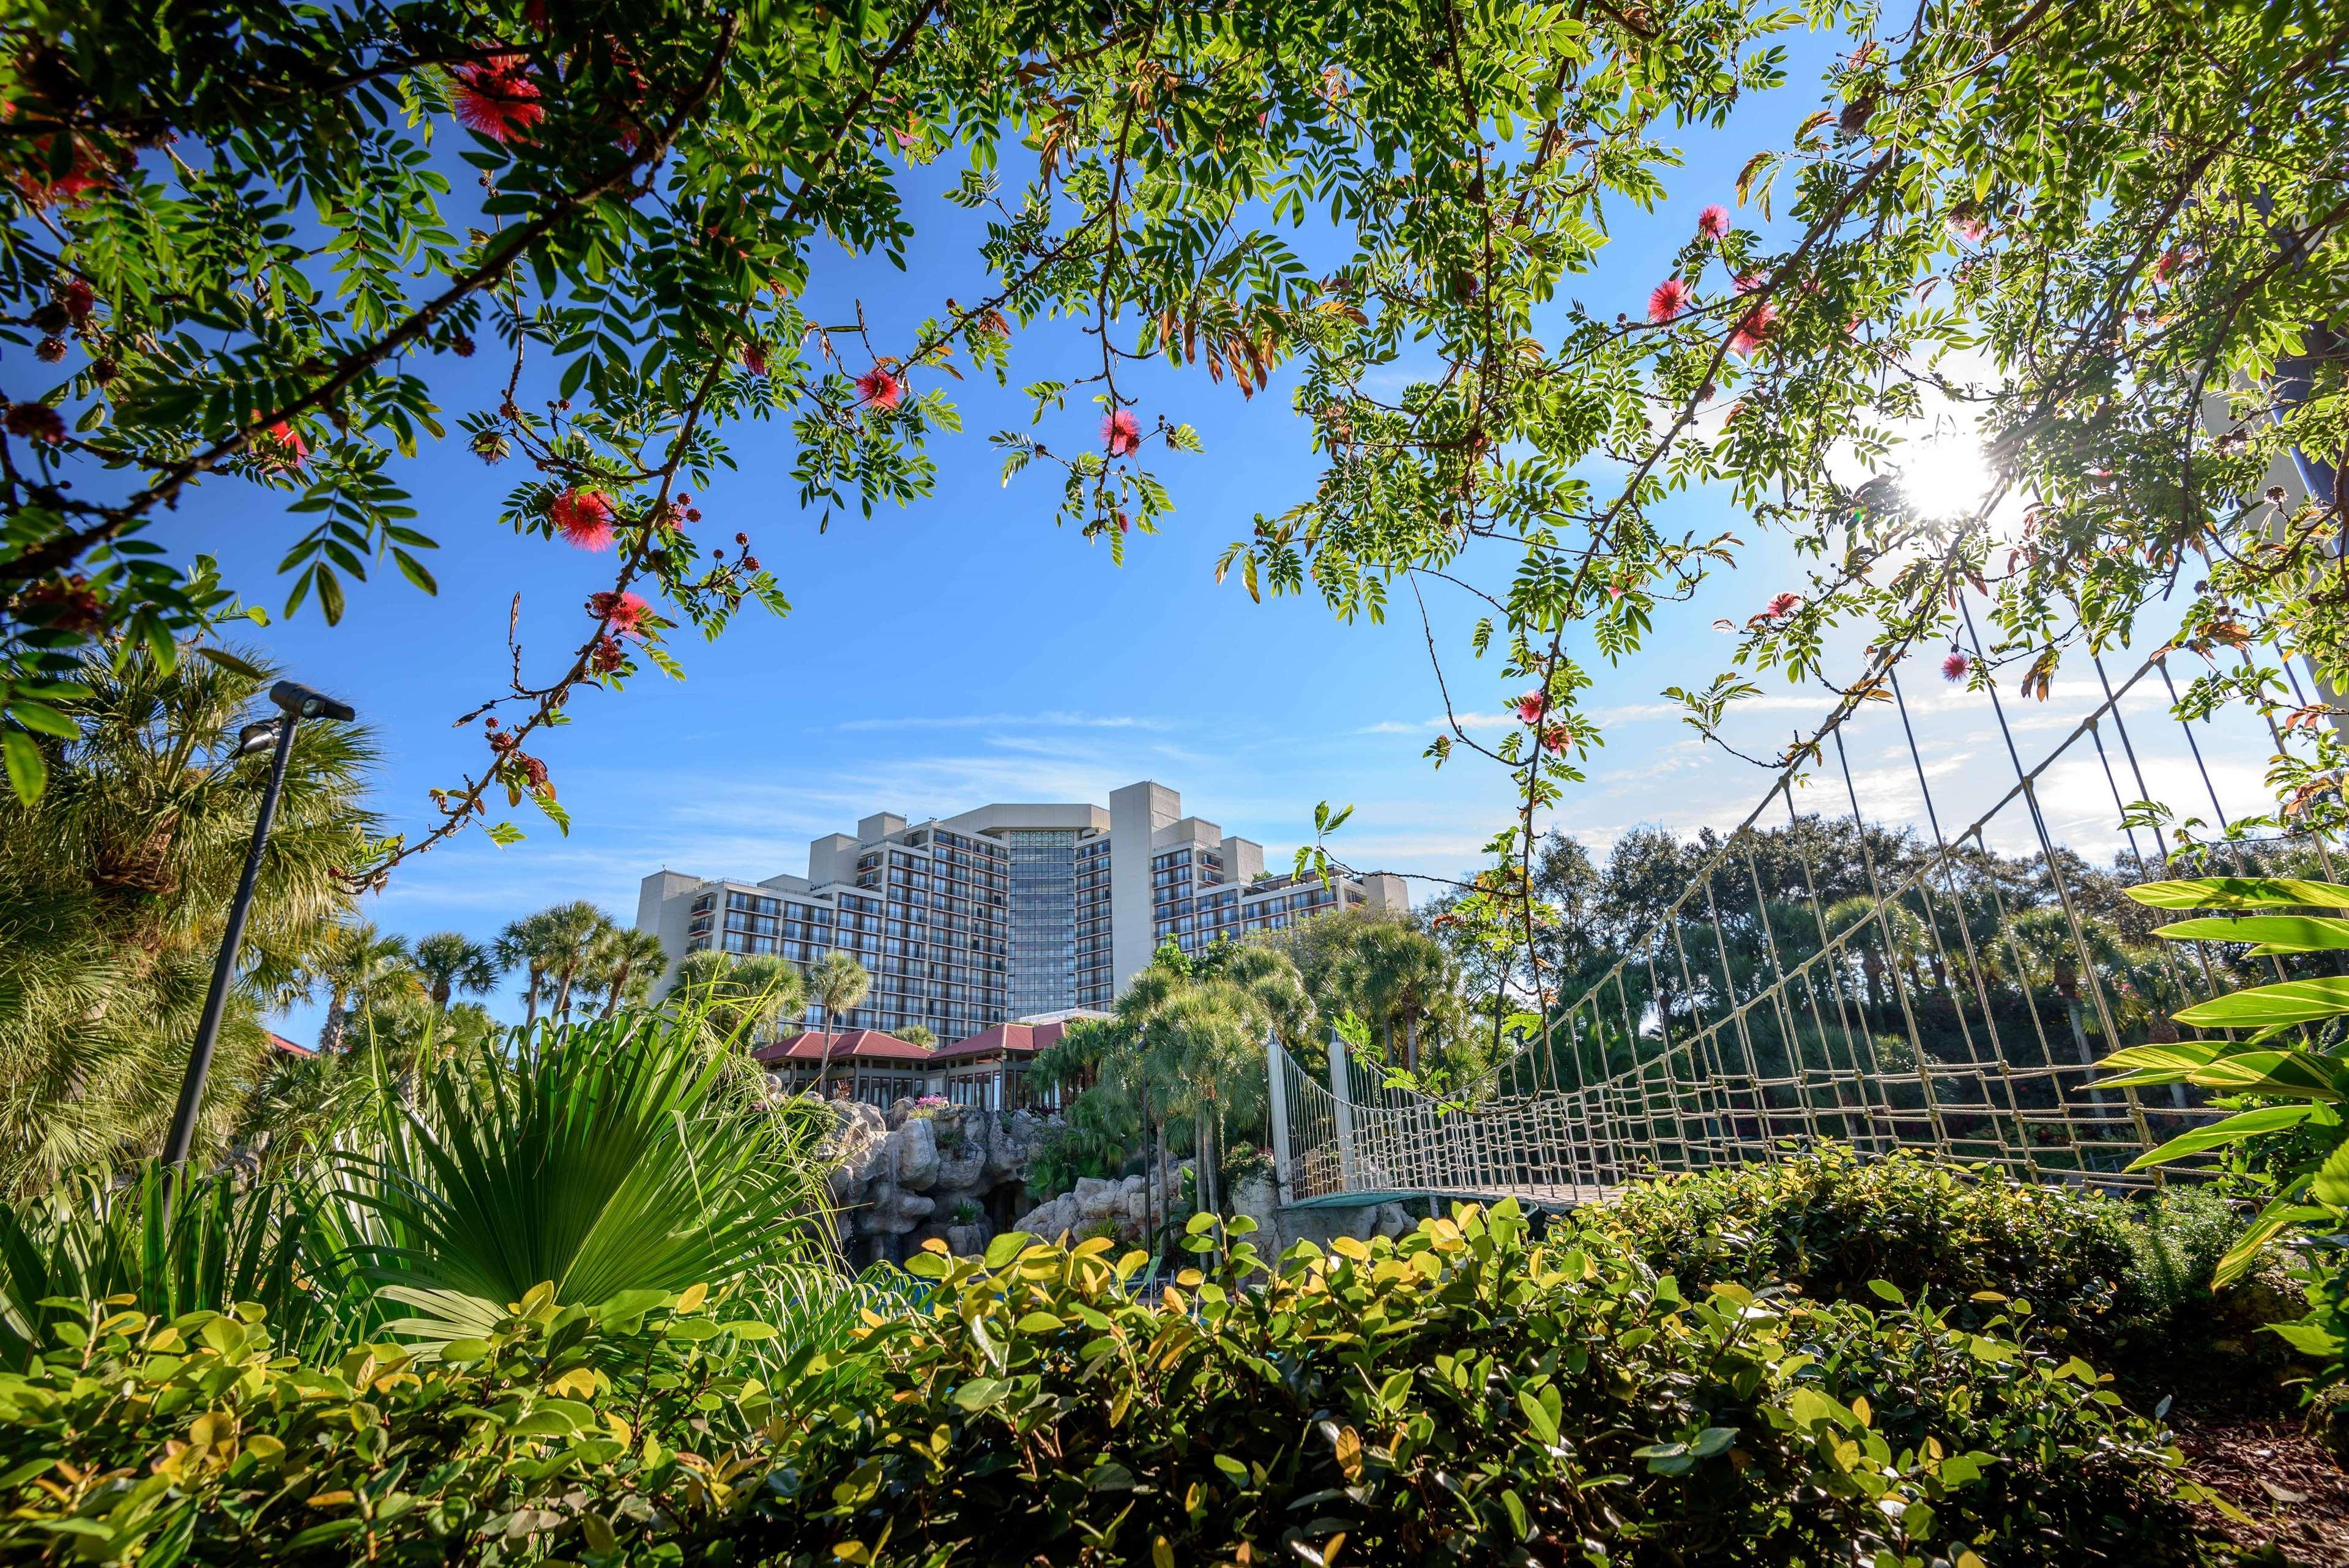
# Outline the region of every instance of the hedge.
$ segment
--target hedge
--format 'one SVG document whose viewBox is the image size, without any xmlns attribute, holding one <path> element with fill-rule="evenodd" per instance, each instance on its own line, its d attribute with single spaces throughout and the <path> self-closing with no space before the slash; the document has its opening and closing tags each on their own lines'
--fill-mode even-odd
<svg viewBox="0 0 2349 1568">
<path fill-rule="evenodd" d="M 1869 1157 L 1840 1144 L 1822 1144 L 1770 1161 L 1671 1177 L 1626 1187 L 1619 1201 L 1584 1220 L 1688 1283 L 1781 1281 L 1826 1300 L 1867 1300 L 1871 1282 L 1887 1279 L 1930 1294 L 1962 1321 L 1987 1315 L 1973 1300 L 1979 1293 L 2031 1303 L 2041 1332 L 2093 1354 L 2152 1331 L 2186 1292 L 2176 1281 L 2153 1276 L 2143 1223 L 2129 1205 L 2095 1192 L 2017 1181 L 1992 1167 L 1962 1167 L 1908 1151 Z"/>
<path fill-rule="evenodd" d="M 1865 1301 L 1807 1301 L 1778 1289 L 1684 1288 L 1622 1247 L 1539 1241 L 1510 1204 L 1427 1222 L 1400 1241 L 1295 1247 L 1269 1273 L 1245 1239 L 1213 1273 L 1190 1272 L 1154 1302 L 1128 1290 L 1142 1256 L 1000 1237 L 985 1260 L 917 1257 L 927 1293 L 898 1313 L 867 1313 L 850 1344 L 787 1347 L 723 1299 L 635 1295 L 591 1311 L 526 1300 L 492 1339 L 454 1342 L 438 1362 L 388 1346 L 358 1349 L 327 1370 L 274 1357 L 257 1312 L 153 1321 L 127 1305 L 102 1306 L 23 1372 L 0 1377 L 0 1559 L 181 1563 L 1868 1563 L 1876 1566 L 2198 1563 L 2200 1549 L 2170 1480 L 2178 1457 L 2160 1428 L 2127 1411 L 2095 1370 L 2043 1341 L 2018 1308 L 1986 1302 L 1971 1327 L 1882 1284 Z"/>
</svg>

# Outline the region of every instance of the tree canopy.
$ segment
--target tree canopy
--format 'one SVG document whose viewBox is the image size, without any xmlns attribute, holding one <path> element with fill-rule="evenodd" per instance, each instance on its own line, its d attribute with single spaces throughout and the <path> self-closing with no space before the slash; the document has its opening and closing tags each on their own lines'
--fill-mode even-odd
<svg viewBox="0 0 2349 1568">
<path fill-rule="evenodd" d="M 691 493 L 721 474 L 746 424 L 785 433 L 806 507 L 828 515 L 919 499 L 932 483 L 928 441 L 957 427 L 948 380 L 1009 371 L 1017 330 L 1058 317 L 1097 342 L 1097 372 L 1030 386 L 1037 426 L 997 434 L 1007 469 L 1056 474 L 1061 518 L 1118 551 L 1170 505 L 1150 459 L 1197 445 L 1181 420 L 1138 409 L 1120 375 L 1144 358 L 1196 366 L 1253 395 L 1285 366 L 1323 470 L 1309 497 L 1261 518 L 1224 562 L 1251 594 L 1313 592 L 1350 620 L 1462 593 L 1475 620 L 1459 650 L 1430 639 L 1450 700 L 1496 686 L 1522 722 L 1495 740 L 1455 722 L 1433 759 L 1475 750 L 1511 774 L 1523 808 L 1492 895 L 1523 895 L 1541 812 L 1575 781 L 1601 726 L 1583 704 L 1591 662 L 1631 655 L 1759 529 L 1783 531 L 1809 567 L 1743 624 L 1734 669 L 1679 696 L 1708 734 L 1763 671 L 1817 684 L 1832 721 L 1912 651 L 1950 642 L 1955 672 L 2044 693 L 2070 647 L 2117 640 L 2155 597 L 2181 590 L 2180 639 L 2209 650 L 2279 638 L 2335 685 L 2349 675 L 2337 603 L 2344 257 L 2343 0 L 2222 8 L 1942 0 L 1891 15 L 1868 5 L 1393 3 L 731 5 L 368 0 L 323 10 L 243 4 L 155 14 L 64 2 L 24 8 L 5 32 L 0 329 L 14 345 L 0 491 L 0 727 L 18 794 L 36 794 L 86 644 L 153 648 L 257 601 L 172 546 L 171 505 L 195 483 L 233 479 L 289 504 L 282 613 L 338 616 L 349 588 L 387 562 L 429 591 L 431 540 L 414 525 L 394 459 L 441 438 L 523 468 L 497 507 L 502 526 L 614 559 L 566 653 L 471 707 L 483 751 L 422 835 L 378 846 L 363 877 L 525 796 L 564 820 L 538 740 L 584 689 L 675 664 L 669 633 L 719 633 L 746 603 L 787 607 L 747 534 L 706 539 Z M 1572 297 L 1618 222 L 1668 193 L 1678 132 L 1773 92 L 1816 94 L 1819 108 L 1716 193 L 1638 317 Z M 818 268 L 903 257 L 916 220 L 909 182 L 933 164 L 987 223 L 969 287 L 904 335 L 807 314 Z M 1905 436 L 1942 410 L 1984 431 L 1999 478 L 1982 504 L 1954 517 L 1898 483 Z M 445 362 L 485 352 L 511 369 L 495 407 L 447 407 Z M 1693 484 L 1720 486 L 1747 521 L 1674 533 L 1660 509 Z M 2324 797 L 2336 744 L 2325 732 L 2279 779 L 2297 808 Z M 1784 36 L 1806 25 L 1837 39 L 1821 80 L 1794 81 Z M 1865 629 L 1864 668 L 1828 668 L 1830 633 Z M 2305 505 L 2267 481 L 2287 452 L 2313 484 Z M 2227 666 L 2188 700 L 2266 691 Z M 2029 502 L 2019 539 L 1989 523 L 2007 490 Z M 1968 590 L 1988 601 L 1980 638 L 1961 613 Z"/>
</svg>

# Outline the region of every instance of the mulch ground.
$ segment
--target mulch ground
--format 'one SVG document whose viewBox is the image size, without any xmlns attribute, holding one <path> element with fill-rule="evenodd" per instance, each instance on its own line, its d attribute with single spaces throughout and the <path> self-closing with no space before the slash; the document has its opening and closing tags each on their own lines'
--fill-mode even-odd
<svg viewBox="0 0 2349 1568">
<path fill-rule="evenodd" d="M 2250 1561 L 2305 1568 L 2349 1568 L 2349 1478 L 2323 1449 L 2302 1434 L 2298 1418 L 2230 1413 L 2199 1418 L 2189 1410 L 2172 1409 L 2168 1420 L 2188 1460 L 2190 1477 L 2225 1498 L 2250 1521 L 2227 1517 L 2222 1511 L 2207 1503 L 2193 1505 L 2197 1516 L 2212 1533 L 2225 1537 L 2251 1556 Z"/>
</svg>

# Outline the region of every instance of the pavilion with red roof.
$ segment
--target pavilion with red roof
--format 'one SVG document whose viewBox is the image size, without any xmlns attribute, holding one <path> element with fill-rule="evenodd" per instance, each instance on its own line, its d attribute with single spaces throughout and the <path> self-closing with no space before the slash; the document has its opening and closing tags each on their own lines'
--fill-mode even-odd
<svg viewBox="0 0 2349 1568">
<path fill-rule="evenodd" d="M 833 1032 L 804 1031 L 780 1038 L 753 1051 L 753 1057 L 771 1071 L 781 1074 L 795 1088 L 812 1088 L 821 1078 L 827 1082 L 826 1093 L 885 1106 L 899 1098 L 916 1098 L 931 1090 L 933 1051 L 875 1029 L 855 1029 Z"/>
</svg>

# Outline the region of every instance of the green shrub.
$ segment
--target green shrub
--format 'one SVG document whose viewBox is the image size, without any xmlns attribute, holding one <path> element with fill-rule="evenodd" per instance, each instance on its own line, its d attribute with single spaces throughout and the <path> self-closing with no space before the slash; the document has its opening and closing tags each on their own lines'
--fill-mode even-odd
<svg viewBox="0 0 2349 1568">
<path fill-rule="evenodd" d="M 2129 1287 L 2138 1264 L 2138 1233 L 2125 1205 L 2092 1192 L 2016 1181 L 1994 1167 L 1960 1167 L 1905 1151 L 1868 1158 L 1841 1144 L 1821 1144 L 1774 1161 L 1705 1171 L 1629 1186 L 1616 1203 L 1589 1214 L 1584 1222 L 1630 1245 L 1658 1269 L 1675 1272 L 1685 1284 L 1784 1282 L 1822 1300 L 1866 1301 L 1876 1279 L 1926 1295 L 1968 1323 L 2002 1305 L 1974 1302 L 1981 1292 L 2031 1304 L 2042 1332 L 2090 1344 L 2106 1344 L 2117 1329 L 2138 1323 L 2143 1307 Z"/>
<path fill-rule="evenodd" d="M 2241 1217 L 2214 1187 L 2205 1184 L 2168 1186 L 2152 1192 L 2137 1210 L 2131 1240 L 2134 1253 L 2128 1293 L 2138 1311 L 2158 1323 L 2207 1310 L 2218 1265 L 2244 1228 Z"/>
<path fill-rule="evenodd" d="M 2103 1554 L 2131 1563 L 2194 1562 L 2192 1533 L 2159 1480 L 2175 1458 L 2156 1428 L 2125 1413 L 2086 1365 L 1994 1336 L 1955 1329 L 1929 1305 L 1815 1304 L 1728 1284 L 1689 1296 L 1624 1253 L 1530 1243 L 1514 1207 L 1425 1222 L 1402 1241 L 1294 1248 L 1263 1289 L 1236 1288 L 1256 1258 L 1244 1243 L 1221 1280 L 1186 1274 L 1155 1309 L 1128 1300 L 1121 1285 L 1142 1254 L 1112 1264 L 1100 1243 L 1065 1251 L 999 1241 L 989 1261 L 916 1258 L 936 1286 L 915 1319 L 870 1329 L 885 1397 L 813 1426 L 796 1494 L 810 1511 L 790 1536 L 802 1561 L 1006 1561 L 1001 1553 L 1115 1563 L 1324 1560 L 1362 1562 L 1826 1563 L 2075 1563 Z"/>
<path fill-rule="evenodd" d="M 554 1556 L 616 1563 L 674 1560 L 675 1538 L 709 1522 L 731 1493 L 711 1469 L 771 1446 L 755 1434 L 777 1411 L 764 1383 L 734 1370 L 747 1343 L 773 1336 L 762 1323 L 721 1323 L 696 1308 L 701 1294 L 631 1293 L 597 1310 L 556 1307 L 543 1286 L 491 1337 L 452 1342 L 437 1363 L 396 1346 L 360 1346 L 324 1369 L 275 1355 L 259 1309 L 188 1315 L 168 1323 L 112 1304 L 64 1330 L 59 1346 L 24 1373 L 0 1376 L 0 1562 L 171 1563 L 530 1563 Z"/>
<path fill-rule="evenodd" d="M 1537 1243 L 1512 1206 L 1428 1222 L 1402 1241 L 1294 1248 L 1268 1280 L 1245 1241 L 1216 1278 L 1190 1273 L 1152 1305 L 1125 1290 L 1143 1256 L 999 1238 L 987 1262 L 921 1255 L 927 1294 L 891 1312 L 865 1312 L 854 1345 L 784 1346 L 692 1292 L 561 1308 L 541 1289 L 484 1339 L 455 1341 L 438 1363 L 373 1346 L 323 1370 L 273 1357 L 256 1313 L 160 1322 L 109 1308 L 0 1389 L 0 1560 L 179 1563 L 1442 1563 L 2008 1564 L 2197 1562 L 2196 1538 L 2164 1482 L 2177 1455 L 2079 1360 L 2044 1353 L 2013 1324 L 1958 1330 L 1928 1305 L 1816 1303 L 1729 1285 L 1689 1295 L 1620 1251 Z"/>
</svg>

